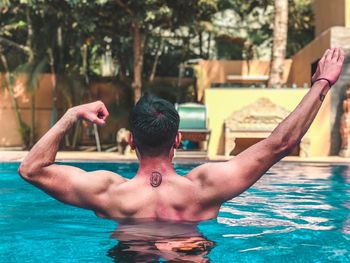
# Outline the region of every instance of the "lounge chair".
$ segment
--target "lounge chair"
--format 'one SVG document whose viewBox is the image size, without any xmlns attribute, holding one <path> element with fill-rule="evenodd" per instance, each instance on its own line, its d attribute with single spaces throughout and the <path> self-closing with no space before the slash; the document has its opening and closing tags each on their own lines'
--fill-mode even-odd
<svg viewBox="0 0 350 263">
<path fill-rule="evenodd" d="M 208 128 L 207 107 L 205 105 L 194 103 L 185 103 L 183 104 L 177 104 L 176 108 L 179 113 L 180 117 L 180 121 L 179 130 L 182 134 L 182 141 L 188 141 L 195 142 L 201 145 L 198 150 L 194 151 L 183 151 L 183 153 L 187 153 L 186 156 L 191 157 L 206 157 L 207 153 L 210 136 L 210 131 Z M 178 155 L 181 155 L 181 151 L 178 151 Z"/>
</svg>

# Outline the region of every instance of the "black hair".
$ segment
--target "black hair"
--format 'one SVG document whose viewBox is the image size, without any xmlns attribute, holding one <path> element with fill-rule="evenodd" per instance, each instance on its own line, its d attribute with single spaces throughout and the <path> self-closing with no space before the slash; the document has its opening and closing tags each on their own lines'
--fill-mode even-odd
<svg viewBox="0 0 350 263">
<path fill-rule="evenodd" d="M 168 154 L 175 141 L 175 139 L 179 126 L 179 115 L 174 106 L 169 102 L 153 95 L 146 94 L 139 100 L 132 110 L 129 119 L 129 126 L 134 139 L 134 144 L 142 156 L 158 156 Z"/>
</svg>

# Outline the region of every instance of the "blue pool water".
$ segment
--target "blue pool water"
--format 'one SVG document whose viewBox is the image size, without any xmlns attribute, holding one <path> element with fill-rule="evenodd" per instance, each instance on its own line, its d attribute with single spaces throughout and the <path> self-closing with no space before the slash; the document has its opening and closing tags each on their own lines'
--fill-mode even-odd
<svg viewBox="0 0 350 263">
<path fill-rule="evenodd" d="M 198 229 L 200 234 L 215 245 L 209 252 L 202 256 L 202 261 L 198 258 L 194 262 L 270 262 L 350 262 L 350 166 L 345 166 L 287 163 L 279 163 L 270 170 L 257 184 L 237 198 L 225 203 L 222 207 L 218 219 L 200 223 Z M 91 212 L 61 204 L 25 182 L 17 174 L 18 163 L 0 163 L 0 262 L 131 262 L 127 259 L 118 259 L 118 250 L 113 250 L 119 242 L 112 234 L 119 228 L 116 222 L 98 218 Z M 72 163 L 86 170 L 106 169 L 116 172 L 128 178 L 132 177 L 137 169 L 137 164 L 89 163 Z M 184 174 L 197 165 L 177 164 L 176 169 L 180 174 Z"/>
</svg>

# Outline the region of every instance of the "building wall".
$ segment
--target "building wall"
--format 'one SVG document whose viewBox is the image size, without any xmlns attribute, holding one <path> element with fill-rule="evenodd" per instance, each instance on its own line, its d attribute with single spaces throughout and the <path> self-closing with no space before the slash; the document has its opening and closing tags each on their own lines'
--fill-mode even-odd
<svg viewBox="0 0 350 263">
<path fill-rule="evenodd" d="M 240 110 L 243 107 L 253 103 L 260 98 L 263 97 L 269 98 L 274 103 L 283 107 L 288 110 L 292 111 L 296 107 L 308 90 L 309 89 L 218 89 L 207 89 L 205 92 L 205 103 L 208 108 L 209 127 L 211 130 L 211 135 L 208 152 L 211 157 L 224 154 L 224 121 L 232 112 Z M 323 103 L 320 111 L 309 131 L 305 136 L 310 140 L 310 156 L 328 156 L 330 149 L 331 124 L 330 121 L 330 96 L 327 96 Z"/>
<path fill-rule="evenodd" d="M 9 146 L 15 147 L 17 146 L 21 146 L 21 140 L 16 123 L 15 112 L 12 107 L 11 99 L 6 87 L 4 74 L 0 74 L 0 85 L 3 85 L 0 89 L 0 123 L 1 127 L 0 132 L 0 147 Z M 36 133 L 40 136 L 49 129 L 50 125 L 52 104 L 52 87 L 50 75 L 44 75 L 39 82 L 39 87 L 36 93 L 36 111 L 35 115 L 36 119 Z M 30 94 L 25 91 L 25 75 L 17 78 L 14 86 L 14 90 L 21 113 L 22 118 L 25 123 L 30 124 Z"/>
<path fill-rule="evenodd" d="M 201 100 L 204 95 L 204 90 L 211 87 L 212 83 L 231 83 L 227 78 L 228 75 L 245 75 L 268 76 L 269 74 L 270 61 L 254 60 L 249 61 L 249 62 L 241 60 L 201 60 L 198 66 L 197 84 L 199 91 L 199 100 Z M 292 60 L 285 60 L 284 69 L 284 82 L 288 81 L 290 70 L 292 64 Z"/>
<path fill-rule="evenodd" d="M 318 36 L 328 29 L 335 26 L 340 26 L 344 27 L 349 26 L 349 21 L 348 12 L 350 0 L 315 0 L 314 4 L 315 22 L 316 32 L 316 36 Z"/>
<path fill-rule="evenodd" d="M 294 83 L 299 86 L 303 86 L 306 82 L 306 84 L 310 84 L 311 78 L 311 65 L 319 59 L 320 59 L 326 50 L 331 47 L 331 30 L 328 30 L 322 34 L 293 56 L 293 60 L 289 77 L 288 82 L 290 84 Z"/>
<path fill-rule="evenodd" d="M 40 138 L 48 131 L 51 126 L 51 122 L 53 105 L 53 94 L 52 75 L 48 74 L 43 74 L 40 78 L 39 84 L 35 94 L 35 137 L 37 141 Z M 10 95 L 5 87 L 4 75 L 0 73 L 0 82 L 3 86 L 0 90 L 0 147 L 21 147 L 22 145 L 21 138 L 16 123 L 15 112 L 12 106 Z M 15 92 L 21 115 L 23 121 L 29 126 L 31 122 L 31 112 L 30 105 L 31 101 L 30 94 L 26 91 L 25 84 L 25 75 L 24 75 L 16 79 L 15 87 Z M 108 83 L 98 83 L 91 85 L 92 100 L 101 99 L 107 106 L 116 100 L 118 89 L 115 85 Z M 118 123 L 110 117 L 107 123 L 103 128 L 100 128 L 100 135 L 101 141 L 114 141 L 115 134 L 118 127 Z M 65 102 L 59 94 L 57 103 L 58 105 L 58 109 L 57 113 L 58 117 L 62 116 Z M 84 135 L 84 131 L 82 131 L 82 135 Z"/>
<path fill-rule="evenodd" d="M 340 47 L 349 52 L 350 50 L 350 28 L 340 27 L 332 27 L 324 32 L 316 38 L 310 43 L 297 53 L 293 56 L 291 68 L 288 80 L 289 85 L 290 84 L 294 83 L 301 87 L 305 83 L 310 84 L 312 72 L 311 67 L 312 63 L 313 63 L 320 59 L 326 50 L 330 48 Z"/>
</svg>

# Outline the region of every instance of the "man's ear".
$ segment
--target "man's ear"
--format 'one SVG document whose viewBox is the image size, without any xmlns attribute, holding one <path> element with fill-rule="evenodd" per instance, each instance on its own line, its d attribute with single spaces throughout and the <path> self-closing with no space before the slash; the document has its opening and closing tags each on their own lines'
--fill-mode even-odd
<svg viewBox="0 0 350 263">
<path fill-rule="evenodd" d="M 177 132 L 175 139 L 174 148 L 178 149 L 180 146 L 182 138 L 182 134 L 179 132 Z"/>
<path fill-rule="evenodd" d="M 135 150 L 136 146 L 135 148 L 134 140 L 133 136 L 131 132 L 129 132 L 128 140 L 128 144 L 129 144 L 132 150 Z"/>
</svg>

